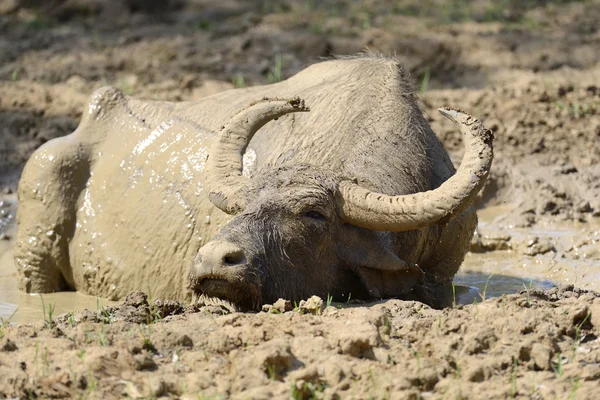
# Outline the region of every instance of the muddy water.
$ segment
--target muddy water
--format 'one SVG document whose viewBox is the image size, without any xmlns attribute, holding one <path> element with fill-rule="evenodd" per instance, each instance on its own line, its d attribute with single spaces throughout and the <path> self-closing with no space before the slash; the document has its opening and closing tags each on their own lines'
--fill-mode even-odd
<svg viewBox="0 0 600 400">
<path fill-rule="evenodd" d="M 455 279 L 455 296 L 458 304 L 470 304 L 475 299 L 480 300 L 482 293 L 487 297 L 494 297 L 531 288 L 549 288 L 559 283 L 566 284 L 571 283 L 586 289 L 600 290 L 600 259 L 593 249 L 600 247 L 600 219 L 587 224 L 557 224 L 544 228 L 519 229 L 507 227 L 502 233 L 510 235 L 513 249 L 479 253 L 469 253 Z M 43 319 L 42 296 L 23 293 L 18 290 L 16 270 L 12 257 L 12 241 L 0 240 L 0 317 L 15 322 L 29 322 Z M 85 309 L 93 310 L 112 302 L 76 292 L 64 292 L 42 295 L 47 310 L 50 304 L 54 307 L 54 315 Z M 479 231 L 483 232 L 496 229 L 496 221 L 498 217 L 506 214 L 510 207 L 493 207 L 480 211 L 479 216 L 480 220 Z M 529 241 L 533 235 L 540 241 L 553 241 L 556 250 L 534 256 L 524 255 L 518 244 Z M 577 248 L 578 243 L 582 243 L 582 237 L 592 237 L 591 246 Z M 4 231 L 10 237 L 14 237 L 17 229 L 13 226 Z M 586 252 L 591 250 L 590 257 Z"/>
<path fill-rule="evenodd" d="M 99 307 L 112 303 L 106 300 L 74 292 L 65 292 L 40 295 L 28 294 L 18 290 L 17 272 L 13 262 L 12 241 L 1 240 L 0 245 L 0 318 L 14 322 L 25 322 L 38 321 L 44 318 L 42 298 L 44 302 L 47 314 L 50 307 L 54 307 L 53 315 L 57 316 L 64 313 L 86 309 L 95 310 Z M 10 237 L 14 237 L 16 229 L 12 226 L 7 233 Z"/>
<path fill-rule="evenodd" d="M 559 222 L 531 228 L 515 228 L 498 221 L 511 210 L 511 206 L 488 207 L 479 212 L 479 231 L 483 234 L 489 233 L 493 235 L 510 236 L 509 249 L 480 253 L 468 253 L 459 272 L 455 278 L 455 284 L 478 287 L 481 292 L 486 291 L 487 297 L 495 297 L 505 293 L 510 293 L 531 288 L 549 288 L 557 284 L 571 284 L 584 289 L 600 291 L 600 218 L 587 223 L 571 223 Z M 529 245 L 534 242 L 548 244 L 554 248 L 544 254 L 528 255 Z"/>
</svg>

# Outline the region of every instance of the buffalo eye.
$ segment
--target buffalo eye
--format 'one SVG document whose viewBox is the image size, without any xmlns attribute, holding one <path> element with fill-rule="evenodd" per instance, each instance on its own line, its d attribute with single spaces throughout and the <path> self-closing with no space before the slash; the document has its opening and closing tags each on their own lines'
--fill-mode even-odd
<svg viewBox="0 0 600 400">
<path fill-rule="evenodd" d="M 304 216 L 311 219 L 323 221 L 326 221 L 326 217 L 324 215 L 317 211 L 312 210 L 304 213 Z"/>
</svg>

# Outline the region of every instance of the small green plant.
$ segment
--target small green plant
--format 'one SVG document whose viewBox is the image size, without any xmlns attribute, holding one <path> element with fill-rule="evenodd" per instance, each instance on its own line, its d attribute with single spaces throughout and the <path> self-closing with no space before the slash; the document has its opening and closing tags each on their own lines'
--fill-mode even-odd
<svg viewBox="0 0 600 400">
<path fill-rule="evenodd" d="M 267 371 L 269 378 L 271 381 L 275 381 L 276 379 L 276 374 L 275 367 L 272 365 L 267 365 Z"/>
<path fill-rule="evenodd" d="M 98 340 L 98 344 L 103 347 L 107 345 L 107 342 L 106 337 L 104 331 L 104 325 L 102 325 L 101 328 L 96 331 L 97 336 Z"/>
<path fill-rule="evenodd" d="M 19 78 L 19 70 L 20 69 L 16 68 L 12 71 L 11 78 L 11 80 L 14 82 L 18 80 Z"/>
<path fill-rule="evenodd" d="M 46 376 L 48 369 L 49 365 L 49 361 L 48 356 L 49 358 L 48 349 L 45 345 L 44 347 L 43 360 L 43 370 L 42 375 L 45 376 Z"/>
<path fill-rule="evenodd" d="M 71 328 L 75 327 L 76 324 L 75 319 L 75 313 L 73 310 L 69 315 L 67 319 L 67 321 L 69 325 Z"/>
<path fill-rule="evenodd" d="M 18 309 L 18 306 L 12 313 L 8 319 L 3 319 L 5 318 L 0 317 L 0 339 L 2 339 L 5 335 L 5 326 L 7 326 L 9 325 L 11 320 L 14 316 L 16 313 Z"/>
<path fill-rule="evenodd" d="M 35 348 L 35 350 L 34 363 L 37 364 L 39 352 L 39 341 L 36 341 Z"/>
<path fill-rule="evenodd" d="M 232 80 L 233 85 L 234 83 L 235 88 L 243 88 L 247 86 L 244 75 L 238 72 Z"/>
<path fill-rule="evenodd" d="M 352 297 L 351 293 L 348 294 L 347 302 L 348 304 L 351 300 L 351 295 Z"/>
<path fill-rule="evenodd" d="M 86 350 L 84 349 L 82 349 L 77 352 L 77 356 L 81 361 L 83 363 L 85 358 Z"/>
<path fill-rule="evenodd" d="M 48 309 L 46 309 L 46 306 L 42 295 L 40 293 L 40 297 L 42 305 L 43 314 L 44 320 L 44 324 L 47 328 L 51 328 L 54 326 L 54 322 L 53 317 L 55 309 L 55 304 L 50 303 L 49 305 L 48 303 Z"/>
<path fill-rule="evenodd" d="M 303 387 L 306 390 L 304 391 L 308 390 L 311 396 L 308 398 L 313 399 L 318 399 L 323 397 L 320 395 L 329 386 L 320 382 L 316 384 L 315 384 L 311 382 L 306 382 Z"/>
<path fill-rule="evenodd" d="M 198 18 L 193 22 L 192 27 L 197 30 L 208 31 L 210 31 L 213 27 L 212 22 L 209 20 L 205 18 Z"/>
<path fill-rule="evenodd" d="M 301 309 L 296 301 L 294 301 L 294 307 L 293 311 L 301 315 L 303 315 L 305 311 L 304 309 Z"/>
<path fill-rule="evenodd" d="M 33 19 L 32 19 L 27 22 L 27 26 L 32 29 L 39 30 L 45 30 L 51 27 L 52 23 L 52 21 L 47 18 L 43 16 L 38 12 L 36 12 L 36 13 Z"/>
<path fill-rule="evenodd" d="M 564 372 L 563 369 L 562 354 L 558 351 L 556 359 L 556 363 L 552 363 L 552 368 L 555 373 L 558 377 L 562 377 Z"/>
<path fill-rule="evenodd" d="M 91 394 L 95 391 L 96 388 L 98 383 L 92 371 L 90 369 L 89 374 L 89 376 L 87 382 L 86 398 L 89 398 Z"/>
<path fill-rule="evenodd" d="M 269 83 L 273 83 L 280 82 L 282 79 L 282 57 L 280 53 L 278 53 L 275 57 L 274 65 L 273 66 L 270 70 L 267 77 Z"/>
<path fill-rule="evenodd" d="M 370 30 L 372 26 L 372 18 L 371 14 L 367 12 L 367 13 L 364 14 L 362 18 L 362 22 L 361 26 L 363 30 Z"/>
<path fill-rule="evenodd" d="M 572 358 L 575 354 L 577 347 L 580 345 L 581 341 L 581 331 L 582 327 L 588 320 L 591 316 L 591 312 L 588 312 L 585 318 L 579 323 L 575 326 L 575 335 L 572 347 L 572 352 L 571 356 Z"/>
<path fill-rule="evenodd" d="M 457 360 L 455 363 L 455 369 L 454 374 L 455 372 L 455 377 L 456 379 L 460 379 L 461 377 L 461 373 L 462 371 L 460 363 Z"/>
<path fill-rule="evenodd" d="M 156 351 L 156 349 L 152 342 L 151 338 L 152 334 L 152 327 L 150 326 L 146 326 L 138 325 L 139 333 L 142 339 L 142 348 L 149 351 L 154 352 Z M 147 333 L 144 331 L 147 330 Z"/>
<path fill-rule="evenodd" d="M 513 358 L 513 365 L 511 373 L 511 398 L 515 398 L 518 392 L 517 383 L 517 374 L 518 362 L 516 358 Z"/>
<path fill-rule="evenodd" d="M 490 279 L 492 278 L 494 274 L 490 274 L 486 280 L 481 297 L 482 297 L 482 301 L 485 301 L 486 299 L 487 290 L 489 283 Z"/>
<path fill-rule="evenodd" d="M 574 400 L 577 398 L 576 395 L 580 385 L 580 378 L 578 377 L 573 380 L 571 389 L 570 394 L 568 399 L 570 400 Z"/>
<path fill-rule="evenodd" d="M 583 104 L 577 103 L 565 103 L 561 101 L 556 101 L 551 104 L 558 110 L 565 110 L 571 116 L 577 119 L 590 115 L 594 114 L 599 107 L 600 103 Z"/>
<path fill-rule="evenodd" d="M 456 308 L 457 303 L 456 302 L 456 290 L 454 282 L 452 282 L 451 287 L 452 285 L 452 290 L 453 298 L 452 307 L 455 308 Z"/>
<path fill-rule="evenodd" d="M 120 90 L 124 93 L 122 94 L 124 94 L 128 96 L 132 94 L 133 94 L 134 90 L 132 85 L 131 84 L 127 82 L 124 82 L 119 85 Z"/>
<path fill-rule="evenodd" d="M 530 306 L 531 306 L 531 302 L 530 293 L 531 289 L 532 291 L 533 279 L 530 279 L 529 284 L 527 287 L 523 282 L 523 286 L 526 292 L 527 301 L 527 305 Z"/>
<path fill-rule="evenodd" d="M 291 391 L 290 392 L 290 396 L 291 400 L 302 400 L 304 399 L 304 395 L 303 391 L 299 390 L 298 389 L 296 385 L 296 381 L 292 381 L 290 387 Z"/>
<path fill-rule="evenodd" d="M 153 298 L 151 290 L 149 288 L 148 293 L 149 314 L 149 319 L 148 323 L 155 323 L 163 319 L 160 310 L 155 303 L 154 299 Z"/>
<path fill-rule="evenodd" d="M 330 294 L 328 294 L 326 303 L 326 307 L 330 307 L 332 302 L 333 298 Z"/>
<path fill-rule="evenodd" d="M 421 83 L 420 90 L 419 92 L 422 94 L 426 92 L 427 91 L 430 79 L 430 71 L 429 67 L 427 67 L 423 76 Z"/>
<path fill-rule="evenodd" d="M 375 391 L 376 386 L 377 386 L 372 368 L 369 368 L 369 380 L 371 388 L 371 391 Z M 369 397 L 373 399 L 375 399 L 375 396 L 371 394 Z"/>
<path fill-rule="evenodd" d="M 114 312 L 110 311 L 107 307 L 103 307 L 100 302 L 100 298 L 97 298 L 96 301 L 97 308 L 96 315 L 96 319 L 97 321 L 102 323 L 103 324 L 110 324 L 114 322 L 115 317 Z"/>
</svg>

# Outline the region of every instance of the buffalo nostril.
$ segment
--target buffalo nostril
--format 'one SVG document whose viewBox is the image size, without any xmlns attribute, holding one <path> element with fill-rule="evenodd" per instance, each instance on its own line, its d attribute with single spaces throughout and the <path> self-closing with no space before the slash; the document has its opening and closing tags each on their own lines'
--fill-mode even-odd
<svg viewBox="0 0 600 400">
<path fill-rule="evenodd" d="M 231 251 L 224 255 L 223 260 L 223 265 L 229 266 L 233 266 L 243 264 L 246 262 L 246 258 L 244 253 L 241 249 L 239 250 Z"/>
</svg>

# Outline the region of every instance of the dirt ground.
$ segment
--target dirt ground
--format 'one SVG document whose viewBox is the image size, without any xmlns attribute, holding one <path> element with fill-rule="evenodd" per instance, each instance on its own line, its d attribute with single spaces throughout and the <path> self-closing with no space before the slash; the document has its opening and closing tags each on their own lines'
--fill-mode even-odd
<svg viewBox="0 0 600 400">
<path fill-rule="evenodd" d="M 236 313 L 228 304 L 186 305 L 133 294 L 122 305 L 57 316 L 46 313 L 46 320 L 30 324 L 0 323 L 0 398 L 153 398 L 158 397 L 214 399 L 220 398 L 489 399 L 595 399 L 600 379 L 600 212 L 600 1 L 505 1 L 269 0 L 168 0 L 157 2 L 138 0 L 0 0 L 0 257 L 12 242 L 17 201 L 15 193 L 22 167 L 33 150 L 50 139 L 70 133 L 77 126 L 85 100 L 94 89 L 109 83 L 136 97 L 174 101 L 193 100 L 222 90 L 283 80 L 319 58 L 368 50 L 396 56 L 409 70 L 433 128 L 458 164 L 463 153 L 459 133 L 434 110 L 446 104 L 462 108 L 482 119 L 495 135 L 495 159 L 490 179 L 477 201 L 482 220 L 463 269 L 479 279 L 480 298 L 473 303 L 436 311 L 419 303 L 390 300 L 372 304 L 327 304 L 327 298 L 295 306 L 282 301 L 257 314 Z M 491 272 L 518 280 L 519 293 L 500 296 L 485 286 Z M 559 286 L 544 290 L 524 284 L 536 278 Z M 491 259 L 504 259 L 501 270 L 488 270 Z"/>
</svg>

